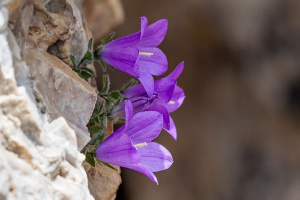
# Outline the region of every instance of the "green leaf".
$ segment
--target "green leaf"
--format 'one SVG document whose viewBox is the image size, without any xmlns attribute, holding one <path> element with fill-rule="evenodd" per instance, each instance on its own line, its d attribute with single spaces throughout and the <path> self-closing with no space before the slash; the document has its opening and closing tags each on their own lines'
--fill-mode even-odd
<svg viewBox="0 0 300 200">
<path fill-rule="evenodd" d="M 106 72 L 106 66 L 107 66 L 101 58 L 100 58 L 96 61 L 98 61 L 101 67 L 103 72 Z"/>
<path fill-rule="evenodd" d="M 101 101 L 103 102 L 97 103 L 95 107 L 92 115 L 94 116 L 98 116 L 99 115 L 103 112 L 104 106 L 104 101 Z"/>
<path fill-rule="evenodd" d="M 139 82 L 135 79 L 131 79 L 128 83 L 124 84 L 120 91 L 123 93 L 125 90 L 137 84 Z"/>
<path fill-rule="evenodd" d="M 90 39 L 88 43 L 88 50 L 91 50 L 92 48 L 93 41 L 93 37 L 91 38 Z"/>
<path fill-rule="evenodd" d="M 119 99 L 114 103 L 114 107 L 118 105 L 119 104 L 124 101 L 124 96 L 122 94 Z"/>
<path fill-rule="evenodd" d="M 91 166 L 95 167 L 95 162 L 94 157 L 90 154 L 86 154 L 86 162 L 88 162 Z"/>
<path fill-rule="evenodd" d="M 71 60 L 74 68 L 76 68 L 76 64 L 74 55 L 71 55 Z"/>
<path fill-rule="evenodd" d="M 121 91 L 116 90 L 111 92 L 110 91 L 109 95 L 112 99 L 116 100 L 121 99 L 119 98 L 123 95 L 119 92 Z"/>
<path fill-rule="evenodd" d="M 95 145 L 99 140 L 99 138 L 100 140 L 103 134 L 104 136 L 104 133 L 103 132 L 99 132 L 95 135 L 94 135 L 88 144 L 91 145 Z M 102 127 L 105 128 L 107 127 Z"/>
<path fill-rule="evenodd" d="M 80 69 L 75 68 L 71 69 L 76 72 L 78 75 L 80 73 Z"/>
<path fill-rule="evenodd" d="M 87 60 L 83 60 L 81 64 L 85 66 L 91 64 L 92 62 L 92 60 L 91 60 L 85 59 Z"/>
<path fill-rule="evenodd" d="M 111 113 L 111 112 L 113 108 L 114 103 L 113 102 L 109 102 L 106 109 L 106 113 Z"/>
<path fill-rule="evenodd" d="M 115 32 L 113 32 L 111 33 L 105 38 L 101 40 L 101 44 L 105 44 L 112 40 L 113 36 L 114 38 Z"/>
<path fill-rule="evenodd" d="M 85 72 L 82 72 L 79 74 L 81 78 L 85 79 L 87 82 L 88 80 L 91 76 L 91 75 Z"/>
<path fill-rule="evenodd" d="M 99 130 L 100 132 L 102 128 L 100 126 L 96 125 L 94 126 L 92 126 L 88 128 L 88 130 L 91 134 L 95 134 L 99 132 Z"/>
<path fill-rule="evenodd" d="M 98 144 L 102 143 L 104 139 L 105 135 L 106 134 L 103 134 L 99 136 L 98 140 Z"/>
<path fill-rule="evenodd" d="M 96 59 L 98 62 L 100 58 L 101 60 L 100 55 L 101 51 L 102 51 L 104 46 L 102 44 L 98 46 L 93 53 L 95 61 Z"/>
<path fill-rule="evenodd" d="M 83 64 L 90 64 L 92 62 L 93 58 L 93 54 L 89 49 L 85 54 L 82 60 L 83 60 Z"/>
<path fill-rule="evenodd" d="M 102 165 L 103 165 L 117 171 L 118 170 L 111 165 L 105 162 L 101 161 L 97 158 L 95 158 L 98 162 L 99 163 Z"/>
<path fill-rule="evenodd" d="M 104 75 L 103 76 L 103 88 L 99 93 L 100 97 L 101 95 L 105 95 L 109 92 L 110 86 L 110 80 L 108 75 L 106 74 Z"/>
<path fill-rule="evenodd" d="M 74 71 L 82 78 L 86 80 L 90 77 L 90 75 L 86 73 L 81 71 L 81 69 L 73 68 L 73 72 Z"/>
<path fill-rule="evenodd" d="M 83 67 L 79 69 L 82 70 L 80 71 L 90 74 L 92 76 L 96 76 L 96 74 L 93 70 L 86 67 Z"/>
<path fill-rule="evenodd" d="M 117 123 L 125 123 L 125 119 L 121 118 L 118 118 Z"/>
<path fill-rule="evenodd" d="M 96 117 L 95 120 L 96 123 L 100 123 L 100 118 L 98 117 Z"/>
<path fill-rule="evenodd" d="M 83 68 L 73 68 L 73 72 L 74 70 L 79 76 L 87 81 L 87 79 L 91 77 L 92 76 L 96 76 L 95 72 L 92 70 L 86 67 L 81 67 Z"/>
</svg>

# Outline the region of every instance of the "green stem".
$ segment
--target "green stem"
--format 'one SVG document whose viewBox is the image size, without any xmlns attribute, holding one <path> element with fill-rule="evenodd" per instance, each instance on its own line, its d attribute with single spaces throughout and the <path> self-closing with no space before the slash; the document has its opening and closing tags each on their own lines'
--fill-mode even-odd
<svg viewBox="0 0 300 200">
<path fill-rule="evenodd" d="M 98 133 L 94 135 L 94 136 L 84 147 L 81 151 L 81 153 L 86 154 L 87 152 L 87 150 L 90 145 L 94 145 L 97 141 L 98 138 L 103 134 L 105 134 L 101 131 L 98 132 Z"/>
</svg>

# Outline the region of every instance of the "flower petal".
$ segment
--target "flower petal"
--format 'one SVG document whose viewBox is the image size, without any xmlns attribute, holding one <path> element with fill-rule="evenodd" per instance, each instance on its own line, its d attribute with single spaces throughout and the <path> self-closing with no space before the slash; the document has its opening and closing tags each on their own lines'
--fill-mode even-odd
<svg viewBox="0 0 300 200">
<path fill-rule="evenodd" d="M 129 166 L 127 168 L 137 171 L 145 175 L 154 182 L 158 185 L 158 182 L 156 176 L 151 172 L 144 166 L 141 164 L 137 164 Z"/>
<path fill-rule="evenodd" d="M 142 36 L 141 40 L 137 45 L 140 47 L 152 47 L 157 46 L 161 43 L 165 36 L 168 28 L 168 21 L 165 19 L 161 19 L 147 27 L 144 32 Z"/>
<path fill-rule="evenodd" d="M 147 108 L 149 107 L 151 99 L 147 96 L 148 97 L 137 97 L 130 99 L 131 102 L 133 107 L 134 113 L 142 112 L 143 111 Z"/>
<path fill-rule="evenodd" d="M 156 111 L 162 114 L 163 116 L 164 125 L 163 126 L 167 128 L 165 129 L 169 129 L 170 127 L 170 116 L 168 110 L 163 106 L 158 104 L 154 104 L 145 110 L 150 111 Z"/>
<path fill-rule="evenodd" d="M 133 115 L 133 110 L 132 103 L 128 100 L 125 101 L 125 106 L 126 120 L 127 121 L 131 120 L 131 119 Z"/>
<path fill-rule="evenodd" d="M 171 99 L 174 92 L 175 87 L 176 83 L 176 80 L 172 79 L 165 78 L 155 81 L 154 86 L 154 92 L 158 94 L 159 96 L 159 103 L 164 104 L 168 103 Z"/>
<path fill-rule="evenodd" d="M 127 129 L 129 123 L 128 122 L 132 119 L 133 115 L 133 110 L 132 103 L 128 100 L 126 100 L 125 103 L 125 119 L 126 121 L 124 127 L 125 125 L 125 131 L 126 133 Z"/>
<path fill-rule="evenodd" d="M 121 102 L 121 103 L 114 107 L 112 111 L 112 114 L 114 117 L 121 118 L 125 119 L 125 114 L 126 116 L 125 111 L 125 102 Z"/>
<path fill-rule="evenodd" d="M 141 36 L 141 32 L 140 31 L 135 33 L 115 39 L 111 41 L 106 44 L 105 43 L 105 47 L 110 48 L 119 48 L 123 47 L 136 45 L 140 40 Z"/>
<path fill-rule="evenodd" d="M 171 99 L 169 103 L 165 104 L 164 105 L 164 106 L 170 113 L 178 109 L 182 104 L 185 98 L 185 95 L 183 89 L 176 85 Z"/>
<path fill-rule="evenodd" d="M 146 29 L 148 25 L 148 21 L 146 17 L 144 16 L 143 16 L 140 18 L 141 22 L 141 33 L 140 38 L 141 40 L 143 36 Z"/>
<path fill-rule="evenodd" d="M 100 56 L 104 62 L 115 68 L 119 70 L 127 73 L 135 77 L 136 77 L 140 76 L 136 73 L 135 67 L 139 52 L 137 48 L 133 46 L 129 47 L 115 48 L 108 48 L 105 46 L 103 50 L 102 52 L 101 50 Z"/>
<path fill-rule="evenodd" d="M 161 114 L 157 112 L 151 111 L 147 111 L 143 112 L 140 112 L 134 115 L 130 121 L 129 122 L 126 130 L 126 134 L 128 134 L 131 138 L 133 144 L 137 144 L 146 142 L 150 142 L 159 135 L 162 129 L 163 125 L 163 119 Z"/>
<path fill-rule="evenodd" d="M 177 139 L 177 132 L 175 124 L 172 118 L 170 116 L 170 128 L 168 129 L 165 127 L 164 126 L 164 130 L 168 132 L 176 141 Z"/>
<path fill-rule="evenodd" d="M 142 84 L 137 84 L 139 85 L 136 85 L 125 90 L 123 94 L 124 94 L 125 97 L 129 99 L 134 97 L 143 96 L 147 95 L 144 87 Z"/>
<path fill-rule="evenodd" d="M 172 73 L 165 78 L 170 78 L 176 80 L 177 80 L 177 79 L 181 74 L 184 68 L 184 62 L 180 62 L 182 63 L 179 63 L 177 67 L 172 71 L 174 72 L 170 72 Z"/>
<path fill-rule="evenodd" d="M 143 48 L 139 48 L 140 54 L 141 52 L 150 53 L 154 53 L 151 56 L 139 55 L 139 60 L 138 65 L 142 73 L 146 73 L 158 76 L 162 75 L 167 71 L 168 65 L 167 57 L 165 55 L 161 50 L 155 47 L 141 47 Z"/>
<path fill-rule="evenodd" d="M 96 157 L 100 160 L 108 163 L 111 164 L 119 166 L 125 166 L 132 165 L 139 162 L 141 158 L 140 157 L 136 149 L 132 143 L 129 135 L 128 135 L 124 133 L 123 134 L 124 126 L 119 129 L 113 133 L 105 140 L 99 145 L 96 151 Z"/>
<path fill-rule="evenodd" d="M 141 73 L 139 78 L 138 78 L 142 84 L 148 96 L 151 97 L 153 96 L 154 88 L 154 81 L 153 77 L 149 74 L 143 73 Z"/>
<path fill-rule="evenodd" d="M 141 157 L 141 159 L 140 164 L 141 164 L 146 167 L 149 171 L 154 172 L 162 171 L 163 170 L 167 169 L 172 165 L 173 161 L 172 155 L 171 154 L 166 148 L 159 144 L 154 142 L 151 142 L 144 146 L 137 149 Z"/>
</svg>

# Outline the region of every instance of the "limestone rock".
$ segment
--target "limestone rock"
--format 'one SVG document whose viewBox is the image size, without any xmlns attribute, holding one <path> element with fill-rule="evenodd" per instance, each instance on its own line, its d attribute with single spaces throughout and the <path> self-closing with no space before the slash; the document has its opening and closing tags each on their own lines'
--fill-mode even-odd
<svg viewBox="0 0 300 200">
<path fill-rule="evenodd" d="M 90 38 L 90 33 L 83 24 L 80 13 L 73 1 L 69 0 L 58 1 L 28 0 L 27 3 L 20 4 L 20 8 L 14 8 L 15 13 L 11 13 L 12 20 L 11 27 L 16 40 L 9 36 L 12 46 L 14 47 L 19 45 L 22 55 L 15 55 L 16 65 L 16 77 L 20 85 L 24 85 L 30 94 L 34 95 L 30 97 L 35 100 L 41 111 L 47 113 L 51 121 L 61 116 L 65 117 L 70 126 L 76 131 L 79 150 L 87 143 L 90 138 L 86 126 L 92 113 L 97 97 L 96 91 L 76 74 L 70 68 L 70 56 L 74 55 L 78 63 L 87 49 L 88 34 Z M 23 55 L 28 66 L 28 70 L 24 65 L 20 59 Z M 16 16 L 24 16 L 20 19 Z"/>
<path fill-rule="evenodd" d="M 21 3 L 22 3 L 22 0 L 11 0 L 7 3 L 6 7 L 9 13 L 13 13 L 15 10 L 19 8 Z"/>
<path fill-rule="evenodd" d="M 65 117 L 68 121 L 70 126 L 76 131 L 78 140 L 78 148 L 82 149 L 86 143 L 90 140 L 89 132 L 86 126 L 93 111 L 95 103 L 97 100 L 97 92 L 89 84 L 75 73 L 64 63 L 60 60 L 46 52 L 28 49 L 25 54 L 26 63 L 27 63 L 30 69 L 30 76 L 33 81 L 34 79 L 34 86 L 40 95 L 41 96 L 41 100 L 46 107 L 46 112 L 49 116 L 51 120 L 55 119 L 61 116 Z"/>
<path fill-rule="evenodd" d="M 111 200 L 115 199 L 116 193 L 118 188 L 121 183 L 121 182 L 120 171 L 121 173 L 120 167 L 116 166 L 113 167 L 117 170 L 114 170 L 109 168 L 105 166 L 103 166 L 98 163 L 97 162 L 95 167 L 91 167 L 88 163 L 84 162 L 83 165 L 87 173 L 88 179 L 88 186 L 91 193 L 96 200 Z M 108 125 L 107 132 L 111 134 L 113 131 L 113 123 L 108 121 Z"/>
<path fill-rule="evenodd" d="M 34 48 L 38 48 L 48 52 L 53 55 L 59 58 L 71 67 L 70 55 L 74 55 L 76 62 L 79 62 L 85 53 L 87 49 L 88 39 L 82 21 L 81 15 L 75 4 L 70 0 L 51 1 L 41 0 L 35 0 L 33 5 L 34 7 L 33 14 L 29 25 L 27 42 L 29 47 Z"/>
<path fill-rule="evenodd" d="M 90 192 L 96 200 L 111 200 L 115 199 L 116 193 L 119 186 L 121 184 L 120 169 L 119 167 L 116 167 L 116 170 L 111 169 L 105 166 L 103 166 L 98 163 L 97 162 L 95 167 L 91 167 L 88 163 L 84 163 L 85 170 L 86 170 L 89 182 L 88 184 Z"/>
<path fill-rule="evenodd" d="M 15 77 L 12 54 L 8 45 L 6 26 L 0 34 L 0 95 L 0 186 L 0 199 L 31 199 L 35 200 L 42 199 L 93 199 L 89 192 L 87 185 L 87 177 L 82 164 L 85 155 L 80 154 L 77 149 L 77 141 L 75 133 L 69 126 L 64 118 L 60 117 L 49 123 L 44 115 L 40 113 L 33 100 L 28 96 L 27 91 L 24 86 L 18 86 Z M 0 15 L 7 15 L 7 12 L 0 3 Z M 3 23 L 7 23 L 6 19 Z"/>
<path fill-rule="evenodd" d="M 8 16 L 8 11 L 3 7 L 1 8 L 0 17 L 0 32 L 4 31 L 6 29 Z"/>
<path fill-rule="evenodd" d="M 91 34 L 73 0 L 48 1 L 44 0 L 26 0 L 22 1 L 12 0 L 8 7 L 8 12 L 0 6 L 0 30 L 4 26 L 4 32 L 0 31 L 0 47 L 4 46 L 7 48 L 0 48 L 0 96 L 0 118 L 1 122 L 0 129 L 0 143 L 8 145 L 0 145 L 0 158 L 3 163 L 0 167 L 0 184 L 11 180 L 11 185 L 0 189 L 0 198 L 23 199 L 91 199 L 88 187 L 96 199 L 112 199 L 121 181 L 119 172 L 100 165 L 93 169 L 87 168 L 89 181 L 82 165 L 84 158 L 79 152 L 90 138 L 86 125 L 93 111 L 97 98 L 96 90 L 74 72 L 71 68 L 70 55 L 74 55 L 77 63 L 81 59 L 87 48 L 87 43 Z M 20 184 L 16 183 L 19 177 L 12 174 L 19 169 L 22 176 Z M 7 162 L 10 152 L 20 159 Z M 6 30 L 8 14 L 9 16 L 9 26 L 11 30 Z M 32 179 L 37 182 L 27 184 Z"/>
</svg>

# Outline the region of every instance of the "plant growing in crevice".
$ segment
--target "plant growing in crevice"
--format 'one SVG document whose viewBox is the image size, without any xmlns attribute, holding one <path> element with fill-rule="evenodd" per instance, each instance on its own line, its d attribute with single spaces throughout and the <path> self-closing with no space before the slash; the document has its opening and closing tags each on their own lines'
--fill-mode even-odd
<svg viewBox="0 0 300 200">
<path fill-rule="evenodd" d="M 111 91 L 110 88 L 110 80 L 107 74 L 102 75 L 103 83 L 103 87 L 98 93 L 98 99 L 91 117 L 87 125 L 91 139 L 80 152 L 86 155 L 86 161 L 94 167 L 96 162 L 114 169 L 111 164 L 128 168 L 138 171 L 144 174 L 157 184 L 158 182 L 153 172 L 164 170 L 170 167 L 173 163 L 173 159 L 169 151 L 165 149 L 162 145 L 152 142 L 160 133 L 163 128 L 172 135 L 174 139 L 177 139 L 177 134 L 174 122 L 170 116 L 170 113 L 178 109 L 182 104 L 185 97 L 183 89 L 177 86 L 177 80 L 183 69 L 183 62 L 179 64 L 175 70 L 168 76 L 162 79 L 155 81 L 152 76 L 158 76 L 162 75 L 167 71 L 168 65 L 167 59 L 165 55 L 157 46 L 161 43 L 165 36 L 168 25 L 168 21 L 164 19 L 158 21 L 148 26 L 148 21 L 146 17 L 141 17 L 141 30 L 130 35 L 113 40 L 114 32 L 102 40 L 100 44 L 94 51 L 92 50 L 93 38 L 89 39 L 87 51 L 79 63 L 75 63 L 75 58 L 71 54 L 71 59 L 73 64 L 72 69 L 81 77 L 87 81 L 97 74 L 87 66 L 94 61 L 99 62 L 104 72 L 106 72 L 108 66 L 131 75 L 133 78 L 120 89 Z M 107 131 L 107 122 L 111 120 L 114 124 L 119 123 L 124 123 L 121 127 L 108 136 Z"/>
</svg>

